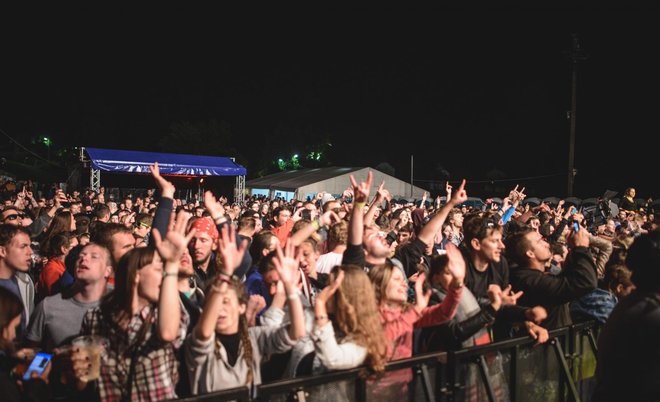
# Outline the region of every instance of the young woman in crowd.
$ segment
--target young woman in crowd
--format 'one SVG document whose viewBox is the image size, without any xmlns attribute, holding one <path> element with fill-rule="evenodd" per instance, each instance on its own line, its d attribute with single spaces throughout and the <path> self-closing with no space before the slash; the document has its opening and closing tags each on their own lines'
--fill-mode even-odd
<svg viewBox="0 0 660 402">
<path fill-rule="evenodd" d="M 415 305 L 408 303 L 409 286 L 402 270 L 389 261 L 384 264 L 372 268 L 369 273 L 369 277 L 374 287 L 382 324 L 388 344 L 388 360 L 395 360 L 413 357 L 413 329 L 432 326 L 441 324 L 452 319 L 455 314 L 464 288 L 463 281 L 465 274 L 465 264 L 457 248 L 449 244 L 447 253 L 458 254 L 458 258 L 454 258 L 448 268 L 452 280 L 448 287 L 447 296 L 442 303 L 427 308 L 432 291 L 423 292 L 423 285 L 427 276 L 423 272 L 415 275 Z M 389 397 L 406 398 L 406 385 L 412 378 L 411 370 L 403 370 L 391 374 L 380 380 L 378 386 L 374 388 L 375 395 L 381 395 Z"/>
<path fill-rule="evenodd" d="M 40 376 L 35 375 L 28 381 L 23 381 L 19 384 L 20 378 L 15 378 L 12 372 L 20 361 L 15 356 L 14 344 L 17 328 L 20 324 L 23 305 L 20 299 L 12 292 L 4 287 L 0 287 L 0 391 L 2 395 L 2 400 L 8 402 L 31 401 L 47 401 L 49 397 L 48 382 L 48 376 L 50 372 L 50 362 Z"/>
<path fill-rule="evenodd" d="M 316 374 L 331 370 L 354 368 L 365 364 L 375 373 L 383 373 L 387 358 L 387 343 L 383 332 L 373 287 L 363 268 L 353 265 L 337 266 L 331 271 L 328 284 L 316 297 L 314 309 L 315 321 L 312 336 L 315 348 L 315 356 L 311 363 L 311 373 Z M 352 400 L 344 383 L 317 388 L 311 400 L 328 401 Z"/>
<path fill-rule="evenodd" d="M 106 338 L 109 344 L 102 360 L 98 391 L 102 401 L 137 400 L 163 400 L 176 398 L 175 387 L 178 380 L 178 364 L 175 351 L 183 344 L 189 319 L 179 300 L 177 281 L 181 257 L 194 232 L 184 235 L 187 222 L 183 214 L 179 214 L 173 226 L 168 231 L 164 241 L 157 230 L 152 233 L 156 249 L 150 247 L 134 248 L 122 257 L 115 272 L 115 289 L 102 300 L 100 307 L 88 312 L 84 318 L 81 330 L 81 335 L 99 335 Z M 74 350 L 73 361 L 79 389 L 84 386 L 85 365 L 79 365 L 86 358 L 78 350 Z"/>
<path fill-rule="evenodd" d="M 192 394 L 202 394 L 242 386 L 252 387 L 261 384 L 260 364 L 263 356 L 290 350 L 297 340 L 305 336 L 305 330 L 302 305 L 296 285 L 299 260 L 293 258 L 293 246 L 289 244 L 285 255 L 278 244 L 277 249 L 278 257 L 273 260 L 287 295 L 291 320 L 291 325 L 276 327 L 248 327 L 246 313 L 248 298 L 244 285 L 232 274 L 241 261 L 245 250 L 243 245 L 237 247 L 234 232 L 224 225 L 218 243 L 219 251 L 223 258 L 223 269 L 207 290 L 204 308 L 198 323 L 185 345 L 185 360 L 191 382 Z"/>
</svg>

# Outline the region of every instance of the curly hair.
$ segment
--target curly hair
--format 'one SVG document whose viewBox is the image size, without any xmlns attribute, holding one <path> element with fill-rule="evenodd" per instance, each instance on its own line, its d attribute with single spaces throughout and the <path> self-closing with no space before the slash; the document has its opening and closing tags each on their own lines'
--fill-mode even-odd
<svg viewBox="0 0 660 402">
<path fill-rule="evenodd" d="M 367 352 L 366 364 L 376 373 L 383 372 L 386 365 L 387 343 L 384 335 L 374 289 L 368 276 L 361 267 L 353 265 L 342 265 L 334 267 L 330 274 L 330 283 L 334 281 L 340 269 L 344 271 L 345 277 L 340 287 L 328 303 L 329 311 L 333 312 L 333 326 L 338 338 L 349 338 L 353 342 L 366 348 Z"/>
</svg>

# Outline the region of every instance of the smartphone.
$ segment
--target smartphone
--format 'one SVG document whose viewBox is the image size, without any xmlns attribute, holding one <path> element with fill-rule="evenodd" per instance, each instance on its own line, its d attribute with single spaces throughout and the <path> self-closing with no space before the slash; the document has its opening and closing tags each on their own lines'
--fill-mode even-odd
<svg viewBox="0 0 660 402">
<path fill-rule="evenodd" d="M 52 358 L 52 355 L 47 353 L 42 352 L 38 352 L 35 357 L 30 364 L 28 368 L 23 376 L 23 381 L 27 381 L 32 377 L 32 373 L 35 372 L 40 376 L 42 375 L 45 369 Z"/>
<path fill-rule="evenodd" d="M 580 228 L 579 224 L 577 223 L 579 222 L 574 222 L 573 225 L 574 232 L 578 232 Z"/>
<path fill-rule="evenodd" d="M 570 212 L 572 214 L 576 214 L 578 211 L 575 206 L 572 206 Z"/>
</svg>

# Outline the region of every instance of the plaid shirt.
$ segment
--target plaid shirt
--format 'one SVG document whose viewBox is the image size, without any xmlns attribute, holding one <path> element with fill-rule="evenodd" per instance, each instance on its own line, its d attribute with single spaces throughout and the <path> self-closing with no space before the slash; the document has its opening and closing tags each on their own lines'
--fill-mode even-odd
<svg viewBox="0 0 660 402">
<path fill-rule="evenodd" d="M 186 335 L 186 331 L 189 321 L 189 316 L 184 308 L 181 309 L 181 321 L 178 335 L 175 341 L 171 343 L 165 343 L 158 339 L 156 332 L 158 311 L 155 306 L 146 306 L 137 314 L 132 317 L 126 329 L 122 329 L 115 323 L 103 318 L 99 307 L 88 311 L 84 318 L 80 334 L 87 335 L 100 335 L 106 337 L 109 341 L 109 348 L 102 358 L 101 371 L 99 382 L 99 392 L 101 401 L 122 401 L 122 392 L 127 392 L 131 362 L 133 354 L 129 347 L 137 337 L 142 325 L 149 317 L 153 310 L 153 316 L 150 323 L 144 324 L 151 325 L 137 352 L 130 401 L 158 401 L 176 398 L 175 387 L 178 380 L 178 364 L 175 351 L 181 346 Z"/>
</svg>

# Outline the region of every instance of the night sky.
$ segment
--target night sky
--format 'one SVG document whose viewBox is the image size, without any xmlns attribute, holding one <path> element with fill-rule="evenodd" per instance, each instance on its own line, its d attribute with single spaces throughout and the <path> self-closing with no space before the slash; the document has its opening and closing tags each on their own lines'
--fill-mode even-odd
<svg viewBox="0 0 660 402">
<path fill-rule="evenodd" d="M 557 8 L 305 9 L 145 9 L 59 8 L 5 12 L 3 47 L 0 129 L 29 147 L 32 137 L 46 134 L 59 146 L 86 146 L 159 151 L 159 140 L 180 122 L 217 123 L 232 136 L 220 142 L 248 168 L 248 178 L 265 170 L 274 159 L 304 152 L 312 145 L 325 144 L 325 157 L 334 165 L 373 166 L 388 162 L 401 180 L 410 180 L 410 155 L 414 156 L 414 184 L 428 188 L 430 181 L 467 179 L 476 184 L 495 177 L 501 180 L 495 188 L 511 188 L 517 183 L 527 185 L 531 196 L 566 195 L 571 82 L 569 57 L 572 33 L 578 33 L 587 60 L 579 63 L 575 163 L 575 196 L 598 196 L 608 189 L 621 192 L 628 186 L 637 186 L 638 197 L 658 196 L 657 141 L 659 12 L 648 8 Z"/>
</svg>

